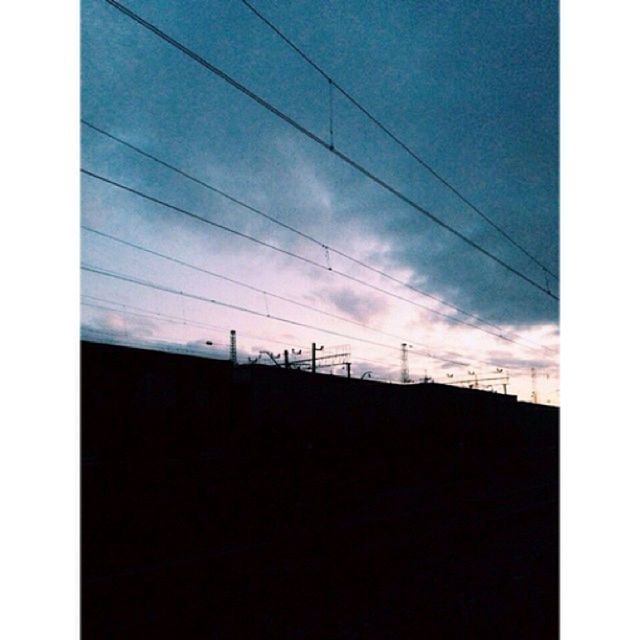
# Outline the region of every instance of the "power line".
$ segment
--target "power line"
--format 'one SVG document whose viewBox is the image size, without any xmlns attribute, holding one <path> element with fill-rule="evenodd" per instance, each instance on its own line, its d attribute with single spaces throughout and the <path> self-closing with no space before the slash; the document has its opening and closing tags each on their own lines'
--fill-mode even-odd
<svg viewBox="0 0 640 640">
<path fill-rule="evenodd" d="M 220 359 L 218 356 L 204 349 L 193 348 L 173 342 L 173 341 L 156 338 L 152 340 L 136 339 L 129 337 L 115 334 L 106 330 L 97 329 L 89 326 L 82 327 L 83 339 L 88 335 L 92 334 L 101 338 L 111 340 L 113 343 L 127 346 L 140 347 L 144 346 L 151 347 L 160 347 L 170 352 L 184 353 L 188 355 L 195 355 L 205 357 L 211 359 Z"/>
<path fill-rule="evenodd" d="M 178 317 L 152 311 L 131 305 L 86 294 L 81 294 L 85 298 L 105 303 L 111 306 L 85 302 L 80 303 L 84 306 L 146 318 L 154 317 L 178 324 L 201 327 L 227 334 L 227 328 L 191 320 L 184 320 Z M 85 325 L 82 329 L 83 333 L 92 334 L 113 340 L 118 340 L 118 344 L 123 344 L 133 346 L 156 346 L 160 345 L 170 347 L 172 351 L 215 359 L 219 357 L 205 349 L 195 349 L 172 341 L 155 338 L 151 341 L 147 341 L 119 335 L 109 331 L 97 329 L 89 325 Z M 352 364 L 359 365 L 366 363 L 372 364 L 387 370 L 398 370 L 397 365 L 358 356 Z M 304 346 L 269 338 L 267 342 L 295 348 L 304 349 L 309 348 Z M 264 336 L 259 336 L 243 331 L 241 335 L 260 340 L 264 340 Z M 395 384 L 396 380 L 389 378 L 381 378 L 373 375 L 374 379 Z M 450 380 L 438 382 L 438 384 L 461 384 Z M 138 313 L 130 309 L 138 309 L 144 313 Z M 416 352 L 416 355 L 425 355 L 420 352 Z M 393 348 L 389 344 L 386 348 Z"/>
<path fill-rule="evenodd" d="M 555 300 L 560 298 L 541 285 L 442 220 L 407 196 L 402 193 L 342 152 L 281 111 L 271 104 L 193 51 L 115 0 L 104 0 L 109 4 L 189 57 L 205 68 L 219 77 L 310 139 L 322 146 L 365 176 L 428 218 L 501 266 Z"/>
<path fill-rule="evenodd" d="M 86 324 L 82 329 L 83 334 L 82 339 L 96 340 L 99 338 L 110 342 L 108 343 L 137 348 L 160 349 L 168 353 L 177 353 L 217 360 L 227 360 L 227 358 L 221 356 L 220 351 L 216 353 L 205 348 L 195 348 L 169 340 L 165 340 L 156 338 L 146 340 L 138 337 L 138 339 L 115 334 L 109 331 L 97 329 Z M 109 308 L 98 305 L 86 305 L 86 303 L 81 303 L 86 306 L 92 306 L 107 309 Z M 227 353 L 228 349 L 227 345 L 224 345 L 223 353 Z M 249 351 L 243 354 L 248 356 Z"/>
<path fill-rule="evenodd" d="M 173 316 L 110 300 L 82 293 L 82 297 L 104 303 L 100 304 L 93 302 L 80 302 L 84 306 L 145 318 L 157 318 L 161 320 L 181 325 L 206 328 L 215 332 L 228 334 L 227 328 L 188 319 L 184 320 L 177 316 Z M 394 369 L 394 365 L 366 358 L 358 357 L 354 364 L 359 364 L 363 362 L 370 363 L 386 369 Z M 306 349 L 304 346 L 269 338 L 266 342 L 277 344 L 291 348 Z M 98 330 L 87 324 L 83 330 L 110 337 L 115 337 L 111 333 Z M 258 336 L 242 331 L 242 336 L 264 340 L 264 336 Z M 181 346 L 173 342 L 154 338 L 154 342 L 162 342 L 163 344 Z M 213 346 L 220 346 L 218 343 Z M 334 365 L 338 367 L 343 365 Z"/>
<path fill-rule="evenodd" d="M 425 297 L 432 299 L 464 315 L 469 318 L 496 329 L 504 336 L 501 327 L 477 315 L 467 311 L 432 294 L 424 291 L 400 279 L 393 276 L 321 241 L 314 237 L 243 201 L 171 164 L 82 118 L 81 122 L 86 126 L 145 157 L 236 204 L 255 214 L 260 216 L 279 226 L 288 230 L 317 245 L 326 251 L 330 251 L 368 270 Z M 546 347 L 526 338 L 512 334 L 516 338 L 527 342 L 536 347 L 549 351 Z M 455 318 L 447 314 L 446 317 Z"/>
<path fill-rule="evenodd" d="M 173 316 L 110 300 L 82 293 L 82 297 L 104 303 L 106 304 L 98 304 L 94 302 L 81 302 L 82 305 L 144 318 L 157 318 L 164 321 L 172 323 L 200 328 L 205 328 L 211 331 L 228 335 L 230 329 L 189 319 L 183 319 L 177 316 Z M 267 342 L 295 348 L 304 348 L 302 346 L 285 342 L 270 338 Z M 242 331 L 243 336 L 260 340 L 264 340 L 264 336 L 258 336 Z M 223 347 L 227 350 L 228 344 L 222 344 Z M 221 342 L 213 345 L 216 346 L 221 346 Z"/>
<path fill-rule="evenodd" d="M 352 340 L 401 352 L 402 348 L 369 339 L 346 334 L 330 329 L 278 316 L 272 315 L 231 303 L 221 301 L 191 293 L 187 293 L 164 285 L 138 279 L 128 275 L 110 271 L 91 265 L 82 264 L 81 268 L 86 271 L 113 278 L 176 295 L 185 297 L 220 306 L 257 316 L 325 333 Z M 486 361 L 473 357 L 470 362 L 463 362 L 435 355 L 429 352 L 414 350 L 411 352 L 417 356 L 422 356 L 450 364 L 461 366 L 471 366 L 472 362 L 483 364 L 493 367 L 500 363 Z M 516 369 L 523 367 L 511 366 Z"/>
<path fill-rule="evenodd" d="M 203 328 L 228 335 L 229 328 L 158 312 L 134 305 L 87 294 L 82 294 L 82 297 L 95 302 L 80 302 L 84 306 L 144 318 L 157 318 L 161 320 L 181 325 Z M 154 337 L 152 341 L 146 341 L 116 334 L 112 332 L 97 329 L 89 325 L 83 325 L 82 332 L 87 332 L 113 340 L 118 340 L 119 344 L 155 346 L 160 344 L 178 351 L 194 355 L 199 355 L 214 358 L 218 357 L 205 349 L 201 350 L 191 348 L 169 340 L 164 340 Z M 396 364 L 358 356 L 352 364 L 362 366 L 362 363 L 369 363 L 386 370 L 388 375 L 400 368 Z M 294 344 L 290 341 L 284 341 L 270 338 L 265 342 L 303 350 L 309 349 L 303 345 Z M 441 380 L 436 382 L 440 384 L 455 385 L 474 381 Z M 243 331 L 242 336 L 264 341 L 264 337 Z M 380 378 L 374 375 L 375 379 L 393 383 L 398 382 L 390 378 Z M 419 356 L 430 357 L 420 352 L 414 353 Z M 217 347 L 226 346 L 216 342 Z M 387 344 L 388 349 L 394 348 Z M 504 377 L 494 379 L 499 381 Z"/>
<path fill-rule="evenodd" d="M 110 234 L 95 229 L 85 225 L 81 225 L 81 228 L 100 236 L 149 254 L 156 256 L 180 265 L 225 281 L 249 290 L 266 295 L 315 312 L 368 330 L 382 335 L 403 341 L 406 341 L 406 337 L 380 330 L 358 321 L 338 315 L 275 293 L 255 287 L 239 280 L 212 271 L 186 262 L 168 255 L 147 248 L 135 243 L 121 239 Z M 428 348 L 428 345 L 415 341 L 415 344 Z M 268 312 L 266 316 L 271 316 Z"/>
<path fill-rule="evenodd" d="M 124 311 L 129 314 L 144 317 L 156 317 L 167 320 L 174 321 L 179 324 L 185 324 L 193 326 L 197 326 L 228 334 L 229 328 L 211 324 L 162 313 L 125 303 L 87 294 L 81 294 L 83 298 L 111 305 L 113 307 L 108 307 L 91 303 L 89 306 L 100 306 L 101 308 L 119 312 Z"/>
<path fill-rule="evenodd" d="M 104 301 L 113 306 L 108 306 L 94 302 L 89 302 L 83 301 L 80 303 L 84 306 L 122 313 L 132 316 L 149 319 L 158 319 L 162 321 L 180 325 L 204 328 L 218 332 L 224 331 L 223 329 L 215 328 L 211 325 L 178 317 L 147 310 L 139 311 L 132 310 L 133 308 L 126 304 L 110 301 Z M 81 294 L 86 298 L 90 300 L 99 300 L 99 298 L 85 294 Z M 213 346 L 221 346 L 217 344 Z"/>
<path fill-rule="evenodd" d="M 95 302 L 82 302 L 83 305 L 147 318 L 157 318 L 178 324 L 205 328 L 220 333 L 228 334 L 229 328 L 218 325 L 214 325 L 190 319 L 184 319 L 179 317 L 161 313 L 132 305 L 87 294 L 82 294 L 82 297 Z M 398 368 L 397 364 L 383 362 L 358 356 L 355 363 L 369 363 L 381 367 L 394 370 Z M 269 338 L 268 342 L 273 343 L 292 348 L 305 349 L 309 348 L 301 345 Z M 249 333 L 243 330 L 241 335 L 263 341 L 264 337 Z M 100 302 L 105 304 L 95 304 Z"/>
<path fill-rule="evenodd" d="M 401 348 L 367 339 L 346 334 L 324 327 L 320 327 L 306 323 L 261 312 L 238 305 L 182 291 L 163 285 L 139 279 L 128 275 L 101 269 L 92 265 L 82 264 L 81 268 L 86 271 L 176 295 L 185 297 L 220 306 L 245 313 L 317 331 L 397 351 Z M 416 354 L 421 355 L 450 364 L 462 366 L 470 366 L 470 362 L 462 362 L 441 357 L 428 353 L 415 351 Z M 482 362 L 480 359 L 475 361 Z"/>
<path fill-rule="evenodd" d="M 254 237 L 245 233 L 221 224 L 182 208 L 144 193 L 138 190 L 82 168 L 81 172 L 91 177 L 155 203 L 219 229 L 240 237 L 308 264 L 320 269 L 325 270 L 376 291 L 408 303 L 454 322 L 465 325 L 511 343 L 520 344 L 515 340 L 502 334 L 496 333 L 485 328 L 425 306 L 415 301 L 400 295 L 334 268 L 329 268 L 318 262 Z"/>
<path fill-rule="evenodd" d="M 537 259 L 510 235 L 474 204 L 407 145 L 348 92 L 296 45 L 279 29 L 246 0 L 240 0 L 248 8 L 280 38 L 291 48 L 295 51 L 325 79 L 329 82 L 331 88 L 335 88 L 352 104 L 372 122 L 403 149 L 432 175 L 512 244 L 528 257 L 546 273 L 557 280 L 558 276 Z"/>
<path fill-rule="evenodd" d="M 219 333 L 220 329 L 199 322 L 184 319 L 177 316 L 173 316 L 140 308 L 139 311 L 135 311 L 136 308 L 116 301 L 107 300 L 102 298 L 85 294 L 80 294 L 90 302 L 84 300 L 80 301 L 82 306 L 115 312 L 121 315 L 131 316 L 148 319 L 158 319 L 162 321 L 178 325 L 198 327 L 206 327 Z M 85 325 L 82 330 L 89 330 L 95 332 L 101 331 L 94 327 Z M 154 340 L 169 344 L 176 344 L 172 342 L 154 338 Z M 216 342 L 213 346 L 219 347 L 226 346 Z M 106 335 L 114 335 L 106 331 L 102 331 Z M 98 302 L 103 302 L 107 304 L 98 304 Z"/>
<path fill-rule="evenodd" d="M 389 362 L 385 363 L 378 360 L 374 360 L 370 358 L 359 357 L 354 360 L 358 363 L 364 362 L 376 365 L 382 367 L 386 369 L 396 370 L 398 368 L 396 364 L 390 363 Z"/>
</svg>

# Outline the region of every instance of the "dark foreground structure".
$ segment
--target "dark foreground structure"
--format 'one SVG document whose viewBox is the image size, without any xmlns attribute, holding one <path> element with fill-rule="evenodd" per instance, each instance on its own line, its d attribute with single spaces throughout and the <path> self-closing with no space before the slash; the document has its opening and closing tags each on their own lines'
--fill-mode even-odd
<svg viewBox="0 0 640 640">
<path fill-rule="evenodd" d="M 544 640 L 558 637 L 558 409 L 517 402 L 514 397 L 433 384 L 393 385 L 253 365 L 233 367 L 229 362 L 84 342 L 82 346 L 82 638 L 340 639 L 495 638 Z"/>
</svg>

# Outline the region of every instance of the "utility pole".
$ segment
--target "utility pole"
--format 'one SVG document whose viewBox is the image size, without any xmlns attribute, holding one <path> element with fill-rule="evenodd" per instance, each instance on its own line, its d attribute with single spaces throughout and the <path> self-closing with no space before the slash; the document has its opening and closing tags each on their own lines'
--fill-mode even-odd
<svg viewBox="0 0 640 640">
<path fill-rule="evenodd" d="M 236 331 L 231 329 L 230 334 L 230 359 L 233 365 L 237 365 L 237 354 L 236 335 Z"/>
<path fill-rule="evenodd" d="M 344 364 L 346 364 L 347 373 L 347 377 L 350 378 L 351 378 L 351 363 L 349 362 L 348 362 Z"/>
<path fill-rule="evenodd" d="M 537 403 L 537 385 L 536 381 L 537 375 L 537 369 L 532 367 L 531 370 L 532 391 L 531 395 L 531 399 L 533 403 Z"/>
<path fill-rule="evenodd" d="M 312 373 L 316 374 L 316 354 L 318 351 L 322 351 L 324 349 L 324 345 L 319 347 L 318 348 L 315 342 L 313 342 L 312 345 Z"/>
<path fill-rule="evenodd" d="M 284 352 L 284 360 L 285 368 L 288 369 L 290 368 L 289 357 L 289 351 L 285 349 Z"/>
<path fill-rule="evenodd" d="M 508 371 L 505 375 L 505 381 L 504 381 L 502 386 L 503 386 L 504 393 L 506 396 L 507 392 L 507 386 L 509 382 L 509 380 Z M 505 369 L 497 367 L 499 368 L 496 368 L 496 373 L 500 374 L 504 372 L 504 370 Z"/>
<path fill-rule="evenodd" d="M 411 346 L 406 343 L 402 343 L 401 348 L 402 348 L 401 361 L 401 383 L 407 383 L 411 382 L 409 375 L 408 362 L 408 350 Z"/>
</svg>

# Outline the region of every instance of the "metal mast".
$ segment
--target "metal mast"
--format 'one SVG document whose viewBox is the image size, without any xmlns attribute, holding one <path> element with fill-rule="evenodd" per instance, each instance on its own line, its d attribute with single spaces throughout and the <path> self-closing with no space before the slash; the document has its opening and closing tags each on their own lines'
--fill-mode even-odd
<svg viewBox="0 0 640 640">
<path fill-rule="evenodd" d="M 411 382 L 409 375 L 408 362 L 408 347 L 411 346 L 406 343 L 402 343 L 401 364 L 401 383 L 407 383 Z"/>
<path fill-rule="evenodd" d="M 230 334 L 230 359 L 232 364 L 237 365 L 237 354 L 236 335 L 236 331 L 231 329 Z"/>
</svg>

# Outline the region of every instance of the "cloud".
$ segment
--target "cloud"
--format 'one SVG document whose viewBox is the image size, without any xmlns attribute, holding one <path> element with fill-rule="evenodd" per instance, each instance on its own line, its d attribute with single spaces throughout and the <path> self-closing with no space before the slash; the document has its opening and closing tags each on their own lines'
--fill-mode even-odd
<svg viewBox="0 0 640 640">
<path fill-rule="evenodd" d="M 490 352 L 487 361 L 497 367 L 514 368 L 514 369 L 531 368 L 549 369 L 552 361 L 539 358 L 527 358 L 522 356 L 518 357 L 509 356 L 501 352 Z"/>
<path fill-rule="evenodd" d="M 91 320 L 83 325 L 83 329 L 103 334 L 113 338 L 134 336 L 140 339 L 153 337 L 158 327 L 156 323 L 149 318 L 124 314 L 114 311 L 109 311 L 105 310 L 98 313 L 98 315 Z"/>
<path fill-rule="evenodd" d="M 449 315 L 456 311 L 408 290 L 263 218 L 84 128 L 82 166 L 317 263 L 314 267 L 87 177 L 83 178 L 83 221 L 93 227 L 237 280 L 335 313 L 427 345 L 424 350 L 453 360 L 481 358 L 533 367 L 539 354 L 526 347 L 534 341 L 556 350 L 558 304 L 536 290 L 283 123 L 153 39 L 146 40 L 102 6 L 92 6 L 83 24 L 83 115 L 91 121 L 319 241 L 500 326 L 500 333 L 520 333 L 524 343 L 511 344 L 335 276 L 338 270 Z M 376 0 L 348 9 L 344 16 L 319 21 L 323 28 L 309 31 L 305 46 L 316 52 L 330 45 L 336 72 L 348 86 L 363 88 L 363 102 L 460 191 L 552 269 L 557 261 L 557 108 L 555 11 L 546 3 L 536 3 L 534 25 L 511 6 L 507 20 L 500 10 L 466 11 L 464 3 L 453 2 L 418 15 Z M 537 267 L 340 98 L 335 96 L 336 147 L 444 221 L 543 285 L 544 277 Z M 244 14 L 219 8 L 220 23 L 231 40 L 210 43 L 220 64 L 320 136 L 327 134 L 327 87 L 275 48 L 255 39 Z M 289 304 L 83 233 L 83 261 L 258 311 L 360 336 L 364 331 Z M 286 327 L 209 305 L 90 275 L 83 279 L 84 292 L 172 314 L 212 322 L 255 336 L 255 350 L 273 340 L 299 345 L 319 339 L 316 330 Z M 197 350 L 201 330 L 119 316 L 115 313 L 86 317 L 93 330 L 117 339 L 166 340 Z M 159 16 L 178 25 L 186 42 L 207 38 L 207 23 L 167 2 L 159 3 Z M 354 373 L 360 356 L 392 361 L 398 357 L 354 342 Z M 309 2 L 281 17 L 294 34 Z M 428 360 L 414 354 L 410 361 L 419 371 Z M 365 25 L 352 39 L 352 24 Z"/>
<path fill-rule="evenodd" d="M 325 288 L 317 293 L 323 300 L 330 302 L 336 309 L 346 314 L 351 318 L 359 322 L 368 323 L 373 319 L 387 311 L 389 305 L 380 298 L 357 292 L 347 287 L 342 287 L 333 289 Z"/>
</svg>

